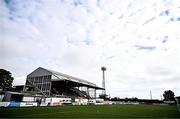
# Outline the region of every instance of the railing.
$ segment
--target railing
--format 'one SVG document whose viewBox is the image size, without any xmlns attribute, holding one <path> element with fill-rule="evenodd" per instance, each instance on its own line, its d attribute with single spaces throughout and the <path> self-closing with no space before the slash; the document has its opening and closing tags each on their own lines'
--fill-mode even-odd
<svg viewBox="0 0 180 119">
<path fill-rule="evenodd" d="M 84 91 L 80 91 L 79 89 L 75 88 L 71 88 L 71 90 L 76 92 L 77 93 L 81 96 L 89 98 L 91 97 Z"/>
</svg>

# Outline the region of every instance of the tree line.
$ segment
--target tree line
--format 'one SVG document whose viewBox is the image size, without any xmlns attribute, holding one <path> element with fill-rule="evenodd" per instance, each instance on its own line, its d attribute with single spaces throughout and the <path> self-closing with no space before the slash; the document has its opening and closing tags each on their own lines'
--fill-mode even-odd
<svg viewBox="0 0 180 119">
<path fill-rule="evenodd" d="M 163 103 L 165 101 L 175 101 L 175 98 L 180 99 L 180 96 L 176 97 L 175 96 L 174 92 L 170 90 L 165 90 L 167 91 L 164 91 L 163 95 L 164 99 L 163 100 L 153 99 L 138 99 L 137 97 L 129 98 L 122 98 L 116 97 L 109 99 L 112 101 L 118 101 L 129 102 L 133 102 L 148 103 Z"/>
</svg>

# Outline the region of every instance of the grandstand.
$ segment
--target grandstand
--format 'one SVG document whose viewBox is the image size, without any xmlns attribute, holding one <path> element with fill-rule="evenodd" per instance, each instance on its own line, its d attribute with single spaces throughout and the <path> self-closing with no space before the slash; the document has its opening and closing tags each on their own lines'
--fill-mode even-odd
<svg viewBox="0 0 180 119">
<path fill-rule="evenodd" d="M 97 90 L 104 90 L 104 88 L 102 88 L 91 82 L 78 78 L 65 74 L 51 70 L 40 67 L 39 67 L 27 76 L 26 82 L 24 87 L 23 92 L 28 93 L 32 95 L 41 95 L 44 97 L 68 97 L 73 99 L 81 97 L 83 98 L 92 99 L 94 98 L 95 99 L 97 94 L 96 93 Z"/>
</svg>

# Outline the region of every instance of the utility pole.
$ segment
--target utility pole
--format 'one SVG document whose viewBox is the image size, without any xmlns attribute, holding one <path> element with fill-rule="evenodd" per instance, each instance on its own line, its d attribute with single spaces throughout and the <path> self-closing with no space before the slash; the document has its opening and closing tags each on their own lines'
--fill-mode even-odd
<svg viewBox="0 0 180 119">
<path fill-rule="evenodd" d="M 162 97 L 162 95 L 160 95 L 161 102 L 163 100 Z"/>
<path fill-rule="evenodd" d="M 152 94 L 150 89 L 150 98 L 152 101 Z"/>
</svg>

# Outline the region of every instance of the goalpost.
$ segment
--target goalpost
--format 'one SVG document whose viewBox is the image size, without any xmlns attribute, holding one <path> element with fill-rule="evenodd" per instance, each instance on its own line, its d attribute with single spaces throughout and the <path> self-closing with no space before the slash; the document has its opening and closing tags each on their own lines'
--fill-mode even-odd
<svg viewBox="0 0 180 119">
<path fill-rule="evenodd" d="M 175 98 L 178 110 L 180 113 L 180 99 Z"/>
</svg>

